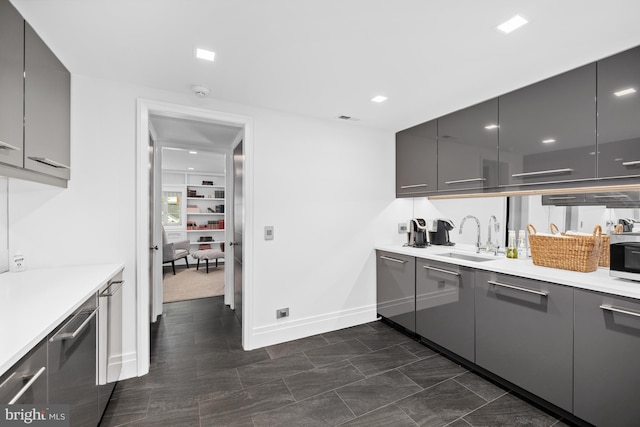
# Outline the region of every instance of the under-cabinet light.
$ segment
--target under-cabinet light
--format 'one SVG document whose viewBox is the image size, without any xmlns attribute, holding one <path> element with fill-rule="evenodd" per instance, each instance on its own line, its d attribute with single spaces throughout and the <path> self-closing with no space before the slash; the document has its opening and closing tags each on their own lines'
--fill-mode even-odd
<svg viewBox="0 0 640 427">
<path fill-rule="evenodd" d="M 637 91 L 633 88 L 627 88 L 613 93 L 615 94 L 615 95 L 619 97 L 631 94 L 636 92 Z"/>
<path fill-rule="evenodd" d="M 503 23 L 498 26 L 497 28 L 507 34 L 515 30 L 528 23 L 528 21 L 519 15 L 515 15 L 515 16 Z"/>
<path fill-rule="evenodd" d="M 551 138 L 547 139 L 542 140 L 542 144 L 543 143 L 547 144 L 556 142 L 556 140 Z"/>
<path fill-rule="evenodd" d="M 388 98 L 384 96 L 380 95 L 378 95 L 371 99 L 371 101 L 378 103 L 380 103 L 386 101 Z"/>
<path fill-rule="evenodd" d="M 490 130 L 498 128 L 499 126 L 495 124 L 489 124 L 484 127 L 485 129 Z"/>
<path fill-rule="evenodd" d="M 189 151 L 189 154 L 194 154 L 194 155 L 199 153 L 196 151 Z"/>
<path fill-rule="evenodd" d="M 194 170 L 194 168 L 193 167 L 189 167 L 188 170 Z"/>
<path fill-rule="evenodd" d="M 205 49 L 200 48 L 196 48 L 196 56 L 197 58 L 209 61 L 214 61 L 215 57 L 215 52 Z"/>
</svg>

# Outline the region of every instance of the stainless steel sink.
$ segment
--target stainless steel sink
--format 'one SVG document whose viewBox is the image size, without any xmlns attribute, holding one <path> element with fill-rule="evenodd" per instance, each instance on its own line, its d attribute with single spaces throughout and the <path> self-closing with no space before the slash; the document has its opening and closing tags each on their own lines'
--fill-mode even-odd
<svg viewBox="0 0 640 427">
<path fill-rule="evenodd" d="M 434 254 L 434 255 L 464 260 L 476 262 L 482 262 L 491 261 L 495 258 L 490 258 L 482 257 L 470 254 L 465 254 L 457 252 L 447 252 L 443 253 Z"/>
</svg>

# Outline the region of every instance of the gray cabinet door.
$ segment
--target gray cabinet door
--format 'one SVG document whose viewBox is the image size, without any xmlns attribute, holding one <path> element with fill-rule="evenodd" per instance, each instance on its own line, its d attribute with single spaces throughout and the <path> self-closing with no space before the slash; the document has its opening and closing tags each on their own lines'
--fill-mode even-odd
<svg viewBox="0 0 640 427">
<path fill-rule="evenodd" d="M 476 364 L 550 402 L 567 411 L 571 411 L 573 402 L 573 289 L 569 287 L 538 281 L 478 270 L 476 274 Z"/>
<path fill-rule="evenodd" d="M 500 97 L 500 142 L 499 146 L 500 172 L 500 186 L 506 186 L 567 181 L 596 178 L 596 67 L 595 63 L 571 71 L 515 91 Z"/>
<path fill-rule="evenodd" d="M 494 99 L 457 111 L 438 119 L 438 191 L 445 191 L 488 188 L 497 186 L 498 171 L 498 99 Z"/>
<path fill-rule="evenodd" d="M 19 167 L 23 167 L 23 89 L 24 55 L 24 20 L 9 1 L 0 1 L 0 162 Z"/>
<path fill-rule="evenodd" d="M 638 47 L 597 62 L 598 72 L 597 94 L 598 98 L 598 176 L 604 178 L 611 177 L 634 176 L 640 175 L 640 112 L 640 47 Z"/>
<path fill-rule="evenodd" d="M 71 426 L 94 426 L 98 424 L 97 356 L 96 348 L 97 340 L 97 320 L 95 315 L 97 310 L 96 297 L 90 299 L 56 330 L 50 335 L 48 347 L 49 387 L 49 403 L 70 405 L 70 416 Z"/>
<path fill-rule="evenodd" d="M 378 314 L 402 326 L 410 331 L 415 332 L 415 258 L 410 256 L 376 250 L 377 280 L 377 310 Z"/>
<path fill-rule="evenodd" d="M 416 263 L 416 332 L 421 336 L 459 355 L 472 362 L 475 360 L 474 350 L 475 346 L 474 314 L 474 287 L 475 275 L 474 270 L 453 264 L 436 262 L 417 258 Z"/>
<path fill-rule="evenodd" d="M 437 191 L 437 122 L 433 120 L 396 133 L 396 197 L 418 197 Z"/>
<path fill-rule="evenodd" d="M 25 21 L 25 85 L 24 90 L 25 152 L 24 167 L 30 170 L 65 179 L 70 179 L 70 73 L 29 25 Z"/>
<path fill-rule="evenodd" d="M 9 370 L 0 377 L 0 404 L 7 404 L 12 401 L 16 404 L 47 404 L 47 344 L 45 340 L 34 348 Z"/>
<path fill-rule="evenodd" d="M 575 329 L 574 414 L 578 417 L 598 426 L 637 426 L 640 419 L 640 406 L 637 399 L 640 394 L 640 365 L 637 360 L 640 353 L 640 301 L 575 289 Z"/>
</svg>

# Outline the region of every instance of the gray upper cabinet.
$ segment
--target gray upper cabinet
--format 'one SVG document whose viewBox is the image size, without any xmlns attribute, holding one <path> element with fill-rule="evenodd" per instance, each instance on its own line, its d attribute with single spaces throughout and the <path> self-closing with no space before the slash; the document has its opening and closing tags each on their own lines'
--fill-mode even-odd
<svg viewBox="0 0 640 427">
<path fill-rule="evenodd" d="M 598 426 L 637 426 L 640 419 L 640 408 L 637 398 L 640 393 L 640 367 L 638 363 L 638 354 L 640 354 L 640 304 L 637 300 L 575 289 L 575 325 L 574 340 L 575 344 L 574 399 L 574 414 L 578 417 Z"/>
<path fill-rule="evenodd" d="M 438 119 L 438 191 L 444 191 L 490 188 L 497 186 L 498 171 L 498 99 L 493 99 L 450 114 Z"/>
<path fill-rule="evenodd" d="M 414 257 L 383 251 L 376 251 L 377 279 L 377 310 L 378 314 L 394 322 L 410 331 L 415 333 L 415 268 L 416 262 Z"/>
<path fill-rule="evenodd" d="M 571 413 L 573 402 L 573 288 L 560 285 L 490 272 L 476 271 L 476 364 Z"/>
<path fill-rule="evenodd" d="M 396 133 L 396 197 L 419 197 L 437 191 L 437 122 L 433 120 Z"/>
<path fill-rule="evenodd" d="M 598 98 L 598 176 L 602 178 L 636 176 L 640 175 L 640 47 L 639 47 L 597 62 L 598 72 L 597 94 Z"/>
<path fill-rule="evenodd" d="M 416 330 L 419 335 L 459 355 L 472 362 L 475 360 L 474 350 L 475 346 L 474 314 L 474 291 L 475 273 L 473 269 L 447 263 L 443 263 L 417 258 L 416 263 Z"/>
<path fill-rule="evenodd" d="M 24 95 L 25 149 L 24 168 L 67 180 L 70 176 L 70 73 L 34 31 L 25 21 L 25 78 Z"/>
<path fill-rule="evenodd" d="M 19 167 L 23 167 L 23 102 L 24 30 L 24 22 L 21 16 L 9 1 L 0 1 L 0 162 Z"/>
<path fill-rule="evenodd" d="M 499 148 L 500 168 L 500 186 L 524 185 L 596 178 L 596 63 L 579 68 L 510 93 L 500 97 L 500 144 Z"/>
</svg>

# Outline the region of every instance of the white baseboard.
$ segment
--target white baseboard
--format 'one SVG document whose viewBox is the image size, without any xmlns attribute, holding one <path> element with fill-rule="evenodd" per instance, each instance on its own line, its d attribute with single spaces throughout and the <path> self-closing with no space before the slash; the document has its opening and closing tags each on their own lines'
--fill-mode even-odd
<svg viewBox="0 0 640 427">
<path fill-rule="evenodd" d="M 367 306 L 300 319 L 288 321 L 285 319 L 281 322 L 270 325 L 254 328 L 251 338 L 251 347 L 245 350 L 251 350 L 332 331 L 374 321 L 378 319 L 377 314 L 376 305 L 372 304 Z"/>
<path fill-rule="evenodd" d="M 121 355 L 111 356 L 108 361 L 108 367 L 107 372 L 120 372 L 119 378 L 113 378 L 109 375 L 108 382 L 123 380 L 129 378 L 138 377 L 137 366 L 137 359 L 135 351 Z"/>
</svg>

